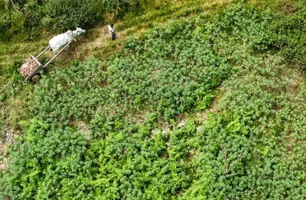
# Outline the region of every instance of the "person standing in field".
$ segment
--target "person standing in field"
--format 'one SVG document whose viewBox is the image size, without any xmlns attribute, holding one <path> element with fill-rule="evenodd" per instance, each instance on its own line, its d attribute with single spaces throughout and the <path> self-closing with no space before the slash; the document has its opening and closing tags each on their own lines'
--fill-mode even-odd
<svg viewBox="0 0 306 200">
<path fill-rule="evenodd" d="M 115 25 L 111 24 L 109 25 L 108 26 L 108 30 L 111 35 L 113 41 L 114 40 L 116 39 L 116 34 L 113 29 L 113 26 Z"/>
</svg>

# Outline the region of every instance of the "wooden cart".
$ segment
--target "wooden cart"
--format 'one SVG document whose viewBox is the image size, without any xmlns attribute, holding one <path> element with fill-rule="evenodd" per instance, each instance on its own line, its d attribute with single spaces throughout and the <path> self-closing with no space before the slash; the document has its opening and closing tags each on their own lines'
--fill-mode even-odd
<svg viewBox="0 0 306 200">
<path fill-rule="evenodd" d="M 37 56 L 36 57 L 31 55 L 21 67 L 19 70 L 23 77 L 27 80 L 36 82 L 37 81 L 40 79 L 40 72 L 58 56 L 71 42 L 69 42 L 56 53 L 47 63 L 43 65 L 39 60 L 39 57 L 49 49 L 50 49 L 50 45 L 46 48 Z"/>
</svg>

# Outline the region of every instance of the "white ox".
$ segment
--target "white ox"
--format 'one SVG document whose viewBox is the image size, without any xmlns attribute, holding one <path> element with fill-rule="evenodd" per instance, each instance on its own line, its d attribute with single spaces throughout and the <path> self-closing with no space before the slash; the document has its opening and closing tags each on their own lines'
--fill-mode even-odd
<svg viewBox="0 0 306 200">
<path fill-rule="evenodd" d="M 72 41 L 75 37 L 80 35 L 80 34 L 85 32 L 86 31 L 80 28 L 75 28 L 77 29 L 73 31 L 69 30 L 65 33 L 61 34 L 58 35 L 53 37 L 49 42 L 50 48 L 51 46 L 52 51 L 56 53 L 61 47 Z"/>
</svg>

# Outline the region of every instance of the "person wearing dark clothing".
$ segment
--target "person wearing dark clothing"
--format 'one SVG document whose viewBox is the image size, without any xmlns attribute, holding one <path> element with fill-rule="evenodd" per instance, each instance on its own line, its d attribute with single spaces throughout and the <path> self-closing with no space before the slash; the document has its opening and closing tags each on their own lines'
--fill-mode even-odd
<svg viewBox="0 0 306 200">
<path fill-rule="evenodd" d="M 111 24 L 109 25 L 108 26 L 108 30 L 111 35 L 113 41 L 114 40 L 116 39 L 116 34 L 113 29 L 113 26 L 115 25 Z"/>
</svg>

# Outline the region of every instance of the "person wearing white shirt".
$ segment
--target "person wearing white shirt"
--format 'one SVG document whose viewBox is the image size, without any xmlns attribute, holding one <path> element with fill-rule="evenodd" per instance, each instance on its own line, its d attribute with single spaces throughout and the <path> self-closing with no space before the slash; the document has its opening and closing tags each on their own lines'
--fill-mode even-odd
<svg viewBox="0 0 306 200">
<path fill-rule="evenodd" d="M 115 25 L 111 24 L 109 25 L 108 26 L 108 30 L 112 37 L 112 40 L 115 40 L 116 38 L 116 34 L 113 29 L 113 26 Z"/>
</svg>

